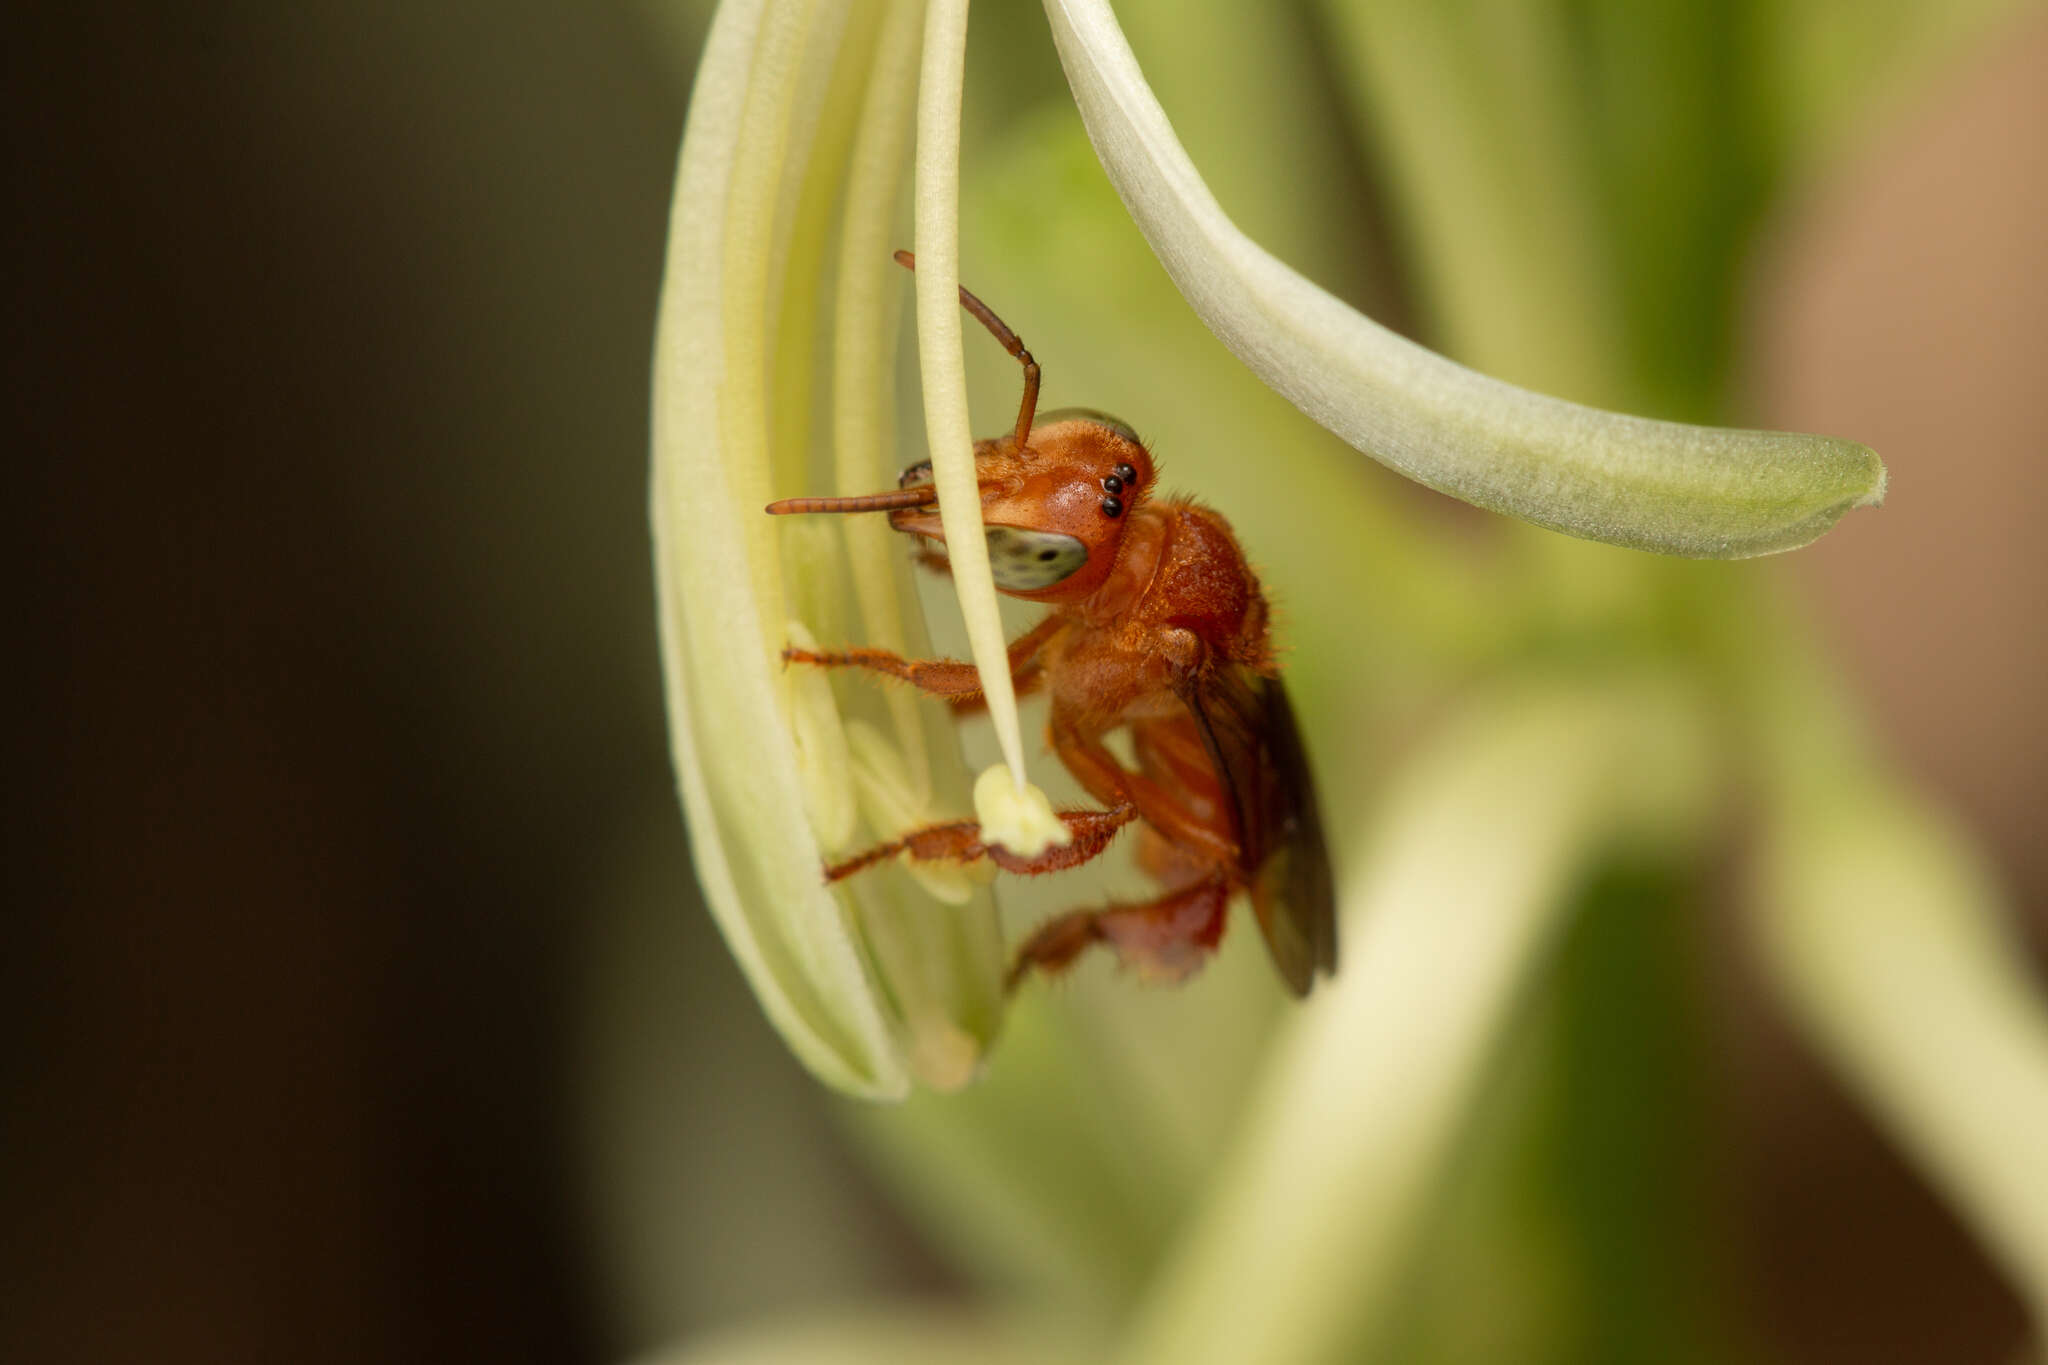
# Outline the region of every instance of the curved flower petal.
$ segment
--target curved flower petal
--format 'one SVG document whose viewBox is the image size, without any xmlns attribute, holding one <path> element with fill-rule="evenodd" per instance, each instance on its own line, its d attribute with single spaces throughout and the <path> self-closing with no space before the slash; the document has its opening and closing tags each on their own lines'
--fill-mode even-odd
<svg viewBox="0 0 2048 1365">
<path fill-rule="evenodd" d="M 878 819 L 928 824 L 967 784 L 954 754 L 951 776 L 931 768 L 946 746 L 915 712 L 866 693 L 843 698 L 824 674 L 788 671 L 780 658 L 789 641 L 840 633 L 850 597 L 880 638 L 904 635 L 871 560 L 891 554 L 876 538 L 843 540 L 837 528 L 781 526 L 762 513 L 774 485 L 832 478 L 823 443 L 811 440 L 808 406 L 825 353 L 893 354 L 893 332 L 873 290 L 842 293 L 836 348 L 822 344 L 817 314 L 840 179 L 855 167 L 844 216 L 849 233 L 888 217 L 901 178 L 874 175 L 877 165 L 902 162 L 921 5 L 897 0 L 886 20 L 815 0 L 729 0 L 720 7 L 703 56 L 679 167 L 656 347 L 652 503 L 664 673 L 676 771 L 707 903 L 771 1022 L 821 1081 L 864 1098 L 902 1097 L 915 1079 L 949 1088 L 972 1078 L 1001 1018 L 999 934 L 986 889 L 937 878 L 951 905 L 932 898 L 912 876 L 885 867 L 828 887 L 820 874 L 828 853 L 843 853 L 866 813 L 872 839 L 901 834 Z M 864 393 L 844 384 L 835 393 L 837 427 L 862 424 Z M 870 707 L 869 719 L 841 717 L 841 705 Z M 886 394 L 888 375 L 855 376 Z M 882 275 L 895 269 L 880 253 L 867 268 Z M 863 448 L 879 461 L 888 451 L 879 437 Z M 856 473 L 870 487 L 881 468 Z"/>
<path fill-rule="evenodd" d="M 1874 452 L 1852 442 L 1818 436 L 1699 427 L 1606 412 L 1535 393 L 1476 373 L 1384 329 L 1290 269 L 1245 236 L 1222 211 L 1177 140 L 1104 0 L 1044 0 L 1061 60 L 1100 160 L 1162 264 L 1198 315 L 1250 369 L 1302 411 L 1361 451 L 1439 492 L 1578 537 L 1675 555 L 1734 558 L 1792 549 L 1815 538 L 1851 508 L 1881 502 L 1886 474 Z"/>
<path fill-rule="evenodd" d="M 666 275 L 656 353 L 655 453 L 652 501 L 665 678 L 676 769 L 690 823 L 696 865 L 715 918 L 771 1020 L 801 1058 L 828 1083 L 863 1094 L 901 1094 L 909 1080 L 844 917 L 818 876 L 820 852 L 800 819 L 807 797 L 770 661 L 785 618 L 763 611 L 759 580 L 773 577 L 748 555 L 751 523 L 732 514 L 747 494 L 738 488 L 725 380 L 738 344 L 725 314 L 727 211 L 739 193 L 770 194 L 779 168 L 748 163 L 742 148 L 756 61 L 792 69 L 800 62 L 800 43 L 765 32 L 766 4 L 757 0 L 722 4 L 706 44 L 678 175 L 669 259 L 693 264 Z M 749 339 L 758 350 L 765 323 L 755 318 Z M 749 826 L 768 832 L 764 838 L 743 838 Z"/>
</svg>

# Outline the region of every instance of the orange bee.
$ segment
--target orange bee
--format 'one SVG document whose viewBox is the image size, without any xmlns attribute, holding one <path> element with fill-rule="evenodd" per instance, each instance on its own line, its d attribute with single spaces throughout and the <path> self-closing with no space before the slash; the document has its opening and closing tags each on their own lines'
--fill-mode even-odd
<svg viewBox="0 0 2048 1365">
<path fill-rule="evenodd" d="M 1203 965 L 1220 940 L 1231 895 L 1247 890 L 1272 957 L 1291 992 L 1302 996 L 1337 959 L 1332 879 L 1307 760 L 1271 648 L 1266 599 L 1227 522 L 1210 508 L 1155 493 L 1153 459 L 1130 426 L 1098 412 L 1068 408 L 1034 420 L 1041 370 L 1018 337 L 964 287 L 960 301 L 1024 367 L 1024 393 L 1014 431 L 974 445 L 994 585 L 1005 594 L 1051 607 L 1046 617 L 1007 648 L 1017 694 L 1049 693 L 1049 743 L 1076 780 L 1105 809 L 1060 811 L 1073 841 L 1026 859 L 985 841 L 973 820 L 921 828 L 825 869 L 830 882 L 906 851 L 919 860 L 990 861 L 1011 872 L 1032 875 L 1080 865 L 1100 855 L 1125 824 L 1140 823 L 1139 865 L 1165 889 L 1151 902 L 1071 911 L 1042 924 L 1018 949 L 1005 983 L 1012 990 L 1029 970 L 1059 973 L 1093 943 L 1111 944 L 1125 965 L 1150 978 L 1183 979 Z M 887 511 L 893 528 L 919 538 L 921 561 L 943 571 L 943 538 L 928 460 L 904 471 L 895 492 L 852 497 L 787 499 L 768 506 L 770 514 Z M 903 680 L 965 712 L 983 705 L 976 668 L 966 661 L 906 659 L 886 651 L 856 647 L 835 651 L 785 650 L 785 660 L 805 665 L 862 668 Z M 1129 729 L 1136 768 L 1127 767 L 1104 745 L 1104 736 L 1120 727 Z"/>
</svg>

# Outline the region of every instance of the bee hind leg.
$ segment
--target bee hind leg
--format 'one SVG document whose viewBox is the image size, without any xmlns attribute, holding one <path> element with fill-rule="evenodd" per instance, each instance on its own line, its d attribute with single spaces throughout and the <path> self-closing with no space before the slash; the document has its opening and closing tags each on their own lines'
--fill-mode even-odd
<svg viewBox="0 0 2048 1365">
<path fill-rule="evenodd" d="M 1064 972 L 1089 947 L 1100 942 L 1114 948 L 1122 965 L 1147 982 L 1183 982 L 1202 966 L 1217 947 L 1225 925 L 1230 886 L 1216 876 L 1171 891 L 1151 902 L 1068 912 L 1043 924 L 1019 946 L 1005 980 L 1006 991 L 1014 992 L 1025 976 L 1034 970 L 1049 976 Z"/>
</svg>

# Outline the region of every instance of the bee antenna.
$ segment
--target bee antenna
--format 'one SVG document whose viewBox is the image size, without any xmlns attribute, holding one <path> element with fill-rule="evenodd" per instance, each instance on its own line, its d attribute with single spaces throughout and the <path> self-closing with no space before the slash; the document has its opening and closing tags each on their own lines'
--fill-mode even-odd
<svg viewBox="0 0 2048 1365">
<path fill-rule="evenodd" d="M 1014 445 L 1019 452 L 1023 451 L 1032 427 L 1040 384 L 1041 371 L 1039 365 L 1017 335 L 984 302 L 962 285 L 958 294 L 963 308 L 983 324 L 1012 357 L 1020 360 L 1024 373 L 1024 388 L 1014 435 Z M 909 250 L 896 250 L 893 258 L 907 269 L 915 270 L 915 257 Z"/>
<path fill-rule="evenodd" d="M 937 489 L 929 483 L 876 494 L 839 497 L 807 497 L 784 499 L 768 504 L 764 511 L 771 515 L 834 513 L 857 513 L 900 510 L 930 505 L 937 501 Z"/>
</svg>

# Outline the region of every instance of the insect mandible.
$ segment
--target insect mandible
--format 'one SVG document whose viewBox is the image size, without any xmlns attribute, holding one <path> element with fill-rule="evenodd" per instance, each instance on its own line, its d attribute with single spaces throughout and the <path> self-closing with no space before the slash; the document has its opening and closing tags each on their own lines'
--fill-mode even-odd
<svg viewBox="0 0 2048 1365">
<path fill-rule="evenodd" d="M 1179 980 L 1199 969 L 1220 942 L 1231 897 L 1246 891 L 1280 976 L 1300 996 L 1337 961 L 1332 879 L 1308 762 L 1272 650 L 1266 598 L 1225 518 L 1196 502 L 1158 494 L 1152 455 L 1128 424 L 1081 408 L 1035 414 L 1041 369 L 1021 341 L 984 303 L 962 287 L 960 302 L 1024 367 L 1024 392 L 1013 431 L 974 444 L 991 571 L 999 592 L 1050 607 L 1046 616 L 1007 648 L 1016 692 L 1049 694 L 1049 745 L 1100 808 L 1061 811 L 1072 841 L 1027 859 L 982 839 L 979 824 L 966 820 L 917 829 L 826 868 L 827 881 L 837 881 L 894 856 L 970 862 L 985 858 L 1013 873 L 1033 875 L 1081 865 L 1102 854 L 1125 825 L 1139 826 L 1138 864 L 1162 889 L 1152 901 L 1069 911 L 1043 924 L 1019 945 L 1005 980 L 1010 991 L 1031 971 L 1058 974 L 1093 944 L 1108 944 L 1141 978 Z M 916 538 L 925 567 L 945 571 L 944 542 L 928 460 L 904 470 L 895 491 L 860 496 L 786 499 L 769 505 L 769 514 L 887 512 L 892 528 Z M 909 659 L 875 648 L 784 651 L 792 665 L 861 668 L 908 682 L 965 714 L 983 705 L 976 668 L 966 661 Z M 1120 727 L 1128 731 L 1135 765 L 1125 765 L 1103 741 Z"/>
</svg>

